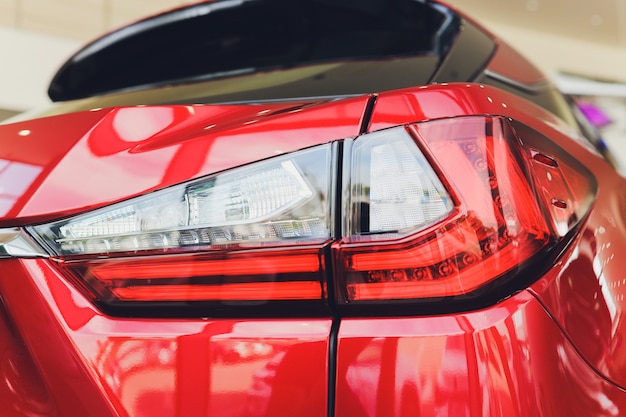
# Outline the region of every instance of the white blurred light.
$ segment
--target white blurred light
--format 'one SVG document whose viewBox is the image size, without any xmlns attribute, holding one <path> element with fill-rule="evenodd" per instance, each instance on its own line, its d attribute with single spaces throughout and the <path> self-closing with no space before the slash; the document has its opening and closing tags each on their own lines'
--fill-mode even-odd
<svg viewBox="0 0 626 417">
<path fill-rule="evenodd" d="M 453 209 L 450 198 L 442 184 L 413 140 L 403 128 L 397 128 L 363 137 L 363 142 L 355 144 L 355 157 L 354 161 L 357 165 L 354 175 L 368 196 L 362 196 L 369 205 L 369 233 L 378 233 L 404 231 L 409 231 L 443 217 Z M 369 168 L 364 170 L 359 161 L 367 161 Z"/>
</svg>

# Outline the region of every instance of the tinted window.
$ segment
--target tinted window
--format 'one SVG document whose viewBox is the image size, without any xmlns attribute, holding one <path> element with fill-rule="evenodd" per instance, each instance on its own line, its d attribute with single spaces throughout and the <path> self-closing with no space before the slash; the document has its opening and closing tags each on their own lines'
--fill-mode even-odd
<svg viewBox="0 0 626 417">
<path fill-rule="evenodd" d="M 377 63 L 379 67 L 389 66 L 389 70 L 377 68 L 375 72 L 387 72 L 392 80 L 395 72 L 406 74 L 395 84 L 388 80 L 379 87 L 368 78 L 358 86 L 336 90 L 339 85 L 336 81 L 334 87 L 324 87 L 323 81 L 314 84 L 325 94 L 356 94 L 371 91 L 426 83 L 453 41 L 459 26 L 459 20 L 444 8 L 413 0 L 272 0 L 233 1 L 229 0 L 197 5 L 160 15 L 112 33 L 89 45 L 70 59 L 54 78 L 49 91 L 50 97 L 56 101 L 76 99 L 113 91 L 165 83 L 247 76 L 314 65 L 333 63 L 345 65 L 358 64 L 342 71 L 348 74 L 372 70 L 371 63 Z M 399 64 L 395 61 L 423 57 L 422 61 Z M 321 79 L 329 76 L 316 74 Z"/>
</svg>

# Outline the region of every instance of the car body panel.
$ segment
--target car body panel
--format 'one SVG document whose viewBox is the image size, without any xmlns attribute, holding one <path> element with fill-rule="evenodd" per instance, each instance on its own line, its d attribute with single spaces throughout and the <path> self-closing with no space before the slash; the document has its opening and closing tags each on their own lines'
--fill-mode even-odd
<svg viewBox="0 0 626 417">
<path fill-rule="evenodd" d="M 377 95 L 376 105 L 369 123 L 369 131 L 374 131 L 407 123 L 451 117 L 470 115 L 504 115 L 520 121 L 538 130 L 551 128 L 564 135 L 580 139 L 581 144 L 586 142 L 575 129 L 553 114 L 514 95 L 488 85 L 478 83 L 454 83 L 440 85 L 426 86 L 389 92 L 383 92 Z"/>
<path fill-rule="evenodd" d="M 576 242 L 561 258 L 552 270 L 531 287 L 559 325 L 588 362 L 608 379 L 626 389 L 626 353 L 624 335 L 626 331 L 625 313 L 626 279 L 626 259 L 621 255 L 625 234 L 624 214 L 626 207 L 625 183 L 622 177 L 613 178 L 599 171 L 598 175 L 603 178 L 594 209 L 584 229 L 580 231 Z"/>
<path fill-rule="evenodd" d="M 626 393 L 593 371 L 535 298 L 526 290 L 489 309 L 460 314 L 428 317 L 356 318 L 342 320 L 338 338 L 337 398 L 335 416 L 476 416 L 492 417 L 507 416 L 617 416 L 626 413 Z"/>
<path fill-rule="evenodd" d="M 43 379 L 33 358 L 16 329 L 15 324 L 8 315 L 3 303 L 0 307 L 0 398 L 3 416 L 10 417 L 21 417 L 25 415 L 59 416 L 58 408 L 47 385 Z"/>
</svg>

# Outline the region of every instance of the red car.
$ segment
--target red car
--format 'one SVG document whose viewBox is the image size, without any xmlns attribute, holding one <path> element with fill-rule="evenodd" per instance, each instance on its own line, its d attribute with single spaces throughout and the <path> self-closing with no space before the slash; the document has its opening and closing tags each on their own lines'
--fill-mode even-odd
<svg viewBox="0 0 626 417">
<path fill-rule="evenodd" d="M 173 416 L 480 417 L 517 416 L 554 417 L 626 415 L 626 325 L 624 321 L 626 277 L 626 180 L 618 175 L 602 142 L 568 100 L 534 67 L 505 44 L 450 7 L 429 1 L 228 0 L 188 5 L 107 34 L 79 51 L 59 71 L 49 87 L 54 106 L 30 119 L 0 125 L 0 415 L 5 416 Z"/>
</svg>

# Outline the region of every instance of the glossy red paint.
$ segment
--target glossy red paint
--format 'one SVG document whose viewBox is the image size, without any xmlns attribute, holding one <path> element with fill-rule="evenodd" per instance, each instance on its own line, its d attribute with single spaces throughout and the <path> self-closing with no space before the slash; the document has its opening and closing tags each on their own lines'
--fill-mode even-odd
<svg viewBox="0 0 626 417">
<path fill-rule="evenodd" d="M 57 415 L 57 408 L 54 403 L 52 397 L 24 343 L 7 313 L 4 305 L 0 305 L 0 404 L 2 404 L 2 415 L 8 417 L 21 417 L 26 415 L 49 416 Z"/>
<path fill-rule="evenodd" d="M 444 118 L 469 115 L 501 115 L 513 118 L 539 131 L 560 136 L 567 136 L 572 143 L 572 138 L 579 138 L 580 142 L 584 142 L 577 131 L 553 114 L 514 95 L 487 85 L 467 83 L 456 83 L 427 86 L 389 92 L 379 93 L 368 131 L 374 131 L 407 123 Z M 588 146 L 587 151 L 591 150 Z"/>
<path fill-rule="evenodd" d="M 230 319 L 130 319 L 110 318 L 99 312 L 56 272 L 45 260 L 3 261 L 3 276 L 13 278 L 0 280 L 0 291 L 6 300 L 6 314 L 1 314 L 0 334 L 11 333 L 6 327 L 10 321 L 18 329 L 27 349 L 20 348 L 18 337 L 0 344 L 0 357 L 4 357 L 3 377 L 17 379 L 14 390 L 32 389 L 27 395 L 11 394 L 14 406 L 47 407 L 36 415 L 127 416 L 217 416 L 318 416 L 326 414 L 328 342 L 331 319 L 234 320 Z M 16 377 L 14 368 L 6 368 L 21 359 L 26 365 Z M 28 353 L 32 355 L 41 374 L 30 363 Z M 8 390 L 0 386 L 0 393 Z"/>
<path fill-rule="evenodd" d="M 0 180 L 13 186 L 0 194 L 0 226 L 34 223 L 67 216 L 226 169 L 315 145 L 358 135 L 368 96 L 338 101 L 324 101 L 266 105 L 172 106 L 132 107 L 104 109 L 38 119 L 0 127 Z M 80 176 L 80 186 L 74 180 Z"/>
<path fill-rule="evenodd" d="M 518 416 L 617 416 L 626 414 L 626 393 L 592 370 L 535 298 L 528 292 L 524 291 L 487 310 L 445 316 L 374 319 L 343 319 L 339 333 L 336 406 L 336 416 L 479 416 L 483 417 Z"/>
<path fill-rule="evenodd" d="M 566 252 L 555 266 L 544 278 L 533 285 L 532 289 L 587 361 L 605 377 L 626 389 L 626 353 L 624 335 L 626 331 L 625 315 L 626 311 L 626 274 L 626 260 L 622 254 L 625 241 L 625 232 L 624 213 L 626 209 L 626 197 L 624 180 L 597 169 L 599 174 L 604 180 L 600 188 L 593 212 L 574 245 Z"/>
</svg>

